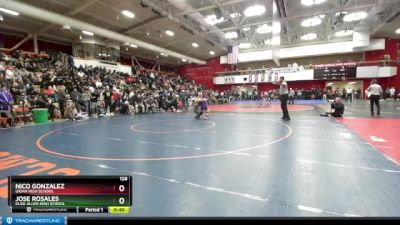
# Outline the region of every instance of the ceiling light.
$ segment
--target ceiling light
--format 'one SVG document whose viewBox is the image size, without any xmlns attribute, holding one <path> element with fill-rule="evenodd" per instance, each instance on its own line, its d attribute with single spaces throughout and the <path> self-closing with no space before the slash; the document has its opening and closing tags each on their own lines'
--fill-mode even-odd
<svg viewBox="0 0 400 225">
<path fill-rule="evenodd" d="M 80 35 L 79 34 L 79 39 L 82 40 L 82 36 Z"/>
<path fill-rule="evenodd" d="M 168 55 L 167 54 L 162 52 L 161 54 L 162 56 L 167 57 Z"/>
<path fill-rule="evenodd" d="M 238 13 L 231 13 L 230 16 L 232 18 L 236 18 L 242 16 Z"/>
<path fill-rule="evenodd" d="M 138 46 L 133 44 L 129 44 L 130 47 L 134 48 L 138 48 Z"/>
<path fill-rule="evenodd" d="M 344 15 L 348 13 L 345 11 L 341 11 L 343 12 L 338 12 L 334 15 L 337 17 L 341 15 Z"/>
<path fill-rule="evenodd" d="M 317 17 L 313 17 L 313 18 L 306 19 L 301 22 L 301 26 L 304 27 L 309 27 L 316 26 L 320 24 L 321 24 L 322 20 L 321 19 Z"/>
<path fill-rule="evenodd" d="M 325 18 L 325 14 L 322 14 L 318 15 L 318 17 L 322 19 Z"/>
<path fill-rule="evenodd" d="M 4 21 L 4 19 L 2 15 L 0 15 L 0 21 Z"/>
<path fill-rule="evenodd" d="M 198 44 L 194 42 L 193 44 L 192 42 L 192 46 L 195 48 L 199 47 L 199 45 Z"/>
<path fill-rule="evenodd" d="M 215 52 L 214 51 L 210 51 L 209 54 L 211 55 L 215 55 Z"/>
<path fill-rule="evenodd" d="M 18 12 L 11 10 L 3 8 L 0 7 L 0 11 L 11 15 L 17 16 L 20 14 Z"/>
<path fill-rule="evenodd" d="M 301 4 L 305 5 L 306 6 L 310 6 L 316 4 L 320 4 L 326 1 L 327 0 L 301 0 Z"/>
<path fill-rule="evenodd" d="M 241 29 L 244 31 L 248 31 L 252 28 L 249 27 L 245 27 Z"/>
<path fill-rule="evenodd" d="M 237 46 L 241 49 L 243 49 L 250 48 L 251 46 L 251 44 L 249 43 L 242 43 Z"/>
<path fill-rule="evenodd" d="M 266 24 L 259 26 L 256 30 L 256 32 L 260 34 L 271 33 L 272 31 L 272 27 Z"/>
<path fill-rule="evenodd" d="M 209 15 L 205 18 L 205 22 L 211 25 L 216 25 L 214 24 L 222 23 L 224 21 L 224 17 L 222 17 L 218 19 L 216 16 L 217 15 Z"/>
<path fill-rule="evenodd" d="M 337 37 L 341 37 L 348 36 L 353 34 L 353 30 L 342 30 L 335 33 L 336 38 Z"/>
<path fill-rule="evenodd" d="M 265 13 L 266 12 L 266 8 L 264 6 L 260 5 L 254 5 L 249 7 L 244 10 L 244 15 L 247 17 L 259 16 Z"/>
<path fill-rule="evenodd" d="M 366 12 L 360 11 L 362 12 L 357 12 L 348 14 L 344 16 L 343 21 L 345 22 L 349 22 L 361 20 L 367 17 L 368 14 Z"/>
<path fill-rule="evenodd" d="M 123 9 L 122 14 L 129 18 L 134 18 L 135 16 L 135 14 L 130 11 L 126 10 L 124 10 Z"/>
<path fill-rule="evenodd" d="M 312 40 L 317 38 L 317 34 L 315 33 L 307 33 L 309 34 L 305 34 L 301 36 L 301 39 L 304 40 Z"/>
<path fill-rule="evenodd" d="M 174 32 L 170 30 L 166 30 L 165 33 L 166 34 L 169 36 L 174 36 Z"/>
<path fill-rule="evenodd" d="M 187 60 L 186 59 L 182 59 L 182 62 L 187 62 Z"/>
<path fill-rule="evenodd" d="M 83 30 L 82 33 L 86 35 L 92 36 L 95 35 L 91 32 Z"/>
<path fill-rule="evenodd" d="M 395 31 L 396 34 L 400 34 L 400 28 Z"/>
<path fill-rule="evenodd" d="M 264 44 L 270 46 L 268 45 L 272 45 L 272 40 L 270 39 L 266 39 L 268 40 L 264 40 Z"/>
<path fill-rule="evenodd" d="M 238 36 L 237 32 L 228 32 L 224 34 L 225 38 L 230 39 L 237 38 Z"/>
</svg>

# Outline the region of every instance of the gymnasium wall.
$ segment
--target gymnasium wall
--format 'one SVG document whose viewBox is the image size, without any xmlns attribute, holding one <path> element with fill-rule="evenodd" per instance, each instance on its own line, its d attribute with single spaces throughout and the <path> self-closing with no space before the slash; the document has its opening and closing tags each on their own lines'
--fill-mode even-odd
<svg viewBox="0 0 400 225">
<path fill-rule="evenodd" d="M 339 60 L 343 62 L 348 61 L 374 61 L 379 60 L 379 58 L 386 54 L 391 54 L 391 60 L 399 60 L 399 54 L 400 39 L 385 39 L 385 50 L 368 52 L 326 56 L 314 57 L 307 57 L 294 59 L 282 60 L 280 65 L 283 66 L 295 62 L 299 64 L 318 64 L 333 63 Z M 195 65 L 191 64 L 179 67 L 178 68 L 178 74 L 183 75 L 195 80 L 197 82 L 203 83 L 208 88 L 219 90 L 230 90 L 232 85 L 214 85 L 212 78 L 215 73 L 231 70 L 231 65 L 221 65 L 219 62 L 219 57 L 215 57 L 215 58 L 208 60 L 206 65 Z M 398 62 L 397 65 L 397 75 L 389 78 L 379 78 L 378 81 L 385 89 L 388 86 L 395 86 L 400 92 L 400 67 Z M 289 83 L 290 87 L 295 88 L 325 87 L 325 81 L 319 81 L 316 80 L 312 81 L 294 81 Z M 276 67 L 273 61 L 266 61 L 262 62 L 244 63 L 238 65 L 239 68 L 246 69 L 249 67 L 255 68 L 270 67 Z M 257 84 L 260 90 L 267 90 L 275 88 L 272 84 L 265 83 L 261 84 Z M 363 79 L 363 83 L 364 87 L 368 87 L 372 79 Z"/>
<path fill-rule="evenodd" d="M 396 91 L 400 91 L 400 39 L 386 39 L 385 42 L 385 50 L 368 52 L 365 53 L 365 60 L 368 61 L 374 61 L 378 60 L 385 55 L 389 54 L 390 56 L 390 60 L 397 60 L 397 74 L 396 76 L 384 79 L 381 81 L 383 86 L 395 86 L 396 90 Z"/>
<path fill-rule="evenodd" d="M 220 64 L 220 57 L 216 57 L 208 60 L 206 65 L 200 65 L 190 64 L 178 67 L 177 72 L 179 74 L 185 76 L 190 79 L 194 80 L 198 83 L 204 84 L 206 88 L 213 89 L 217 89 L 223 90 L 230 89 L 230 87 L 223 87 L 214 85 L 213 80 L 214 74 L 218 72 L 221 72 L 228 71 L 228 68 L 230 68 L 230 65 L 224 65 Z"/>
</svg>

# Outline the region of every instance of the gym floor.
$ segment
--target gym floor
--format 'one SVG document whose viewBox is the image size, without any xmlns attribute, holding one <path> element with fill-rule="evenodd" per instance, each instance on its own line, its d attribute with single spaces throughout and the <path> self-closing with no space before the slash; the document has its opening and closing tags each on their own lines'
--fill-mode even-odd
<svg viewBox="0 0 400 225">
<path fill-rule="evenodd" d="M 400 101 L 382 101 L 381 115 L 372 117 L 369 113 L 369 101 L 346 103 L 345 117 L 341 119 L 319 117 L 328 105 L 320 101 L 298 101 L 289 107 L 291 122 L 282 122 L 279 103 L 261 107 L 257 101 L 248 101 L 210 107 L 212 111 L 209 120 L 194 120 L 194 113 L 157 113 L 148 115 L 116 116 L 109 118 L 92 119 L 80 122 L 64 122 L 0 130 L 0 215 L 10 215 L 7 199 L 7 175 L 131 175 L 133 179 L 133 205 L 129 216 L 238 216 L 242 217 L 287 216 L 400 216 L 400 143 L 399 139 L 400 125 Z"/>
</svg>

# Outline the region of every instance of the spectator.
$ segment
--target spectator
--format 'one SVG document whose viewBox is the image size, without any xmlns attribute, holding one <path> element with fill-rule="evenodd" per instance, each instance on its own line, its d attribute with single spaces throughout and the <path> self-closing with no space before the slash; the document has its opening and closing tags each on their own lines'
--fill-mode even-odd
<svg viewBox="0 0 400 225">
<path fill-rule="evenodd" d="M 7 90 L 5 86 L 3 87 L 1 87 L 0 94 L 0 117 L 7 117 L 10 122 L 9 126 L 14 126 L 14 116 L 12 111 L 13 107 L 13 105 L 12 107 L 14 101 L 12 96 L 10 92 Z"/>
<path fill-rule="evenodd" d="M 299 89 L 297 92 L 298 99 L 301 100 L 302 98 L 302 91 Z"/>
<path fill-rule="evenodd" d="M 395 99 L 397 97 L 395 95 L 396 91 L 394 85 L 390 90 L 390 97 L 391 99 Z"/>
<path fill-rule="evenodd" d="M 346 103 L 350 98 L 350 102 L 352 102 L 353 96 L 353 89 L 350 87 L 348 87 L 346 91 L 347 95 L 346 93 Z"/>
<path fill-rule="evenodd" d="M 390 89 L 388 86 L 385 91 L 386 94 L 385 99 L 390 97 Z"/>
<path fill-rule="evenodd" d="M 89 116 L 89 117 L 91 116 L 91 112 L 89 111 L 91 111 L 90 107 L 91 95 L 89 89 L 90 88 L 85 88 L 83 93 L 81 99 L 83 103 L 84 108 L 83 109 Z"/>
<path fill-rule="evenodd" d="M 292 88 L 290 88 L 289 95 L 289 103 L 287 104 L 293 104 L 294 106 L 294 102 L 295 92 Z"/>
<path fill-rule="evenodd" d="M 346 98 L 346 99 L 346 103 L 347 101 L 346 95 L 347 97 L 347 92 L 345 88 L 342 89 L 342 93 L 341 97 L 342 99 Z M 337 97 L 339 97 L 338 95 Z"/>
</svg>

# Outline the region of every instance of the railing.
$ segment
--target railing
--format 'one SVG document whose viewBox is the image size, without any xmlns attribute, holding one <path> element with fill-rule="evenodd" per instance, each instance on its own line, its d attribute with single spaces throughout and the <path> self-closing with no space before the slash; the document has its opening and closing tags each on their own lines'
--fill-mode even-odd
<svg viewBox="0 0 400 225">
<path fill-rule="evenodd" d="M 26 55 L 29 55 L 30 57 L 34 56 L 35 57 L 47 57 L 48 59 L 49 55 L 45 53 L 37 53 L 31 52 L 20 50 L 14 50 L 17 51 Z M 9 54 L 11 51 L 11 49 L 4 48 L 0 48 L 0 51 L 5 52 L 3 53 Z"/>
</svg>

